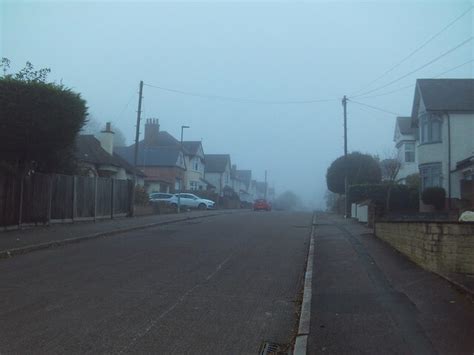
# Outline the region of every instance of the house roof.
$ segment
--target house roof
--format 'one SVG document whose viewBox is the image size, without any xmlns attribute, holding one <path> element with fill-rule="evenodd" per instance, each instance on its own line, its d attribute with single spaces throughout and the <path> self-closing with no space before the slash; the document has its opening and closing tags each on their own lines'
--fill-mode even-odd
<svg viewBox="0 0 474 355">
<path fill-rule="evenodd" d="M 420 102 L 421 98 L 427 111 L 445 111 L 452 112 L 456 111 L 465 112 L 474 111 L 474 79 L 418 79 L 416 83 L 414 102 L 412 110 L 412 118 L 416 119 Z"/>
<path fill-rule="evenodd" d="M 202 144 L 201 141 L 183 141 L 183 147 L 186 152 L 187 153 L 191 155 L 197 155 Z"/>
<path fill-rule="evenodd" d="M 402 135 L 410 135 L 415 133 L 416 132 L 416 128 L 412 127 L 411 124 L 411 117 L 397 117 L 396 122 L 396 123 L 398 126 L 399 130 Z"/>
<path fill-rule="evenodd" d="M 98 139 L 91 135 L 77 135 L 75 145 L 76 145 L 75 156 L 80 161 L 90 163 L 96 165 L 109 165 L 123 168 L 130 173 L 136 172 L 138 176 L 144 176 L 143 172 L 135 168 L 129 163 L 125 161 L 114 153 L 113 156 L 103 149 Z"/>
<path fill-rule="evenodd" d="M 244 182 L 247 186 L 250 184 L 251 178 L 251 170 L 236 170 L 235 173 L 238 179 Z"/>
<path fill-rule="evenodd" d="M 152 142 L 148 142 L 147 146 L 154 146 L 152 147 L 161 146 L 179 146 L 180 142 L 170 134 L 166 131 L 160 131 L 156 133 L 156 138 Z M 143 139 L 141 142 L 140 140 L 140 144 L 144 143 Z"/>
<path fill-rule="evenodd" d="M 149 147 L 139 143 L 137 162 L 137 166 L 171 167 L 178 166 L 178 158 L 181 152 L 179 146 L 157 146 Z M 127 147 L 117 148 L 116 152 L 127 161 L 131 164 L 133 164 L 134 158 L 134 145 Z"/>
<path fill-rule="evenodd" d="M 204 156 L 205 162 L 205 171 L 209 173 L 221 173 L 225 171 L 227 164 L 231 165 L 230 164 L 230 155 L 228 154 L 207 154 Z"/>
</svg>

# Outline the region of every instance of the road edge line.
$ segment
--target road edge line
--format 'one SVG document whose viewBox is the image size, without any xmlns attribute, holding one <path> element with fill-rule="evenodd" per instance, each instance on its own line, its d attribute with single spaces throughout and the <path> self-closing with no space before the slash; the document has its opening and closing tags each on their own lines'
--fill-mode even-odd
<svg viewBox="0 0 474 355">
<path fill-rule="evenodd" d="M 296 338 L 293 355 L 306 355 L 308 338 L 310 331 L 311 308 L 312 290 L 313 263 L 314 257 L 314 243 L 316 214 L 314 212 L 311 226 L 310 243 L 308 253 L 306 269 L 304 278 L 303 295 L 303 299 L 301 309 L 298 331 Z"/>
<path fill-rule="evenodd" d="M 207 215 L 182 218 L 152 223 L 130 227 L 115 229 L 111 230 L 78 237 L 69 238 L 62 240 L 55 240 L 43 243 L 35 244 L 23 247 L 8 249 L 0 251 L 0 259 L 7 259 L 15 256 L 29 253 L 35 251 L 77 243 L 102 237 L 106 237 L 138 230 L 150 228 L 158 226 L 176 223 L 186 221 L 216 216 L 229 214 L 233 212 L 225 212 L 223 213 L 215 213 Z"/>
</svg>

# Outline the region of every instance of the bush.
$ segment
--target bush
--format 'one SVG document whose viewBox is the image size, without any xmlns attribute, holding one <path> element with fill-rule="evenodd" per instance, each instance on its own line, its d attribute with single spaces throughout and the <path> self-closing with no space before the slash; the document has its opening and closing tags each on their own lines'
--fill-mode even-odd
<svg viewBox="0 0 474 355">
<path fill-rule="evenodd" d="M 389 184 L 364 184 L 360 185 L 353 185 L 349 187 L 349 199 L 350 203 L 359 203 L 365 200 L 370 200 L 380 208 L 385 208 L 388 194 Z M 418 189 L 404 185 L 397 184 L 391 186 L 390 201 L 390 205 L 389 207 L 390 211 L 399 211 L 418 210 L 419 206 L 419 193 Z"/>
<path fill-rule="evenodd" d="M 354 152 L 347 155 L 347 168 L 348 184 L 352 185 L 372 183 L 380 183 L 381 179 L 381 170 L 378 162 L 370 155 Z M 341 156 L 334 161 L 327 170 L 326 178 L 328 190 L 335 193 L 344 194 L 344 184 L 346 172 L 346 164 L 345 157 Z"/>
<path fill-rule="evenodd" d="M 138 185 L 135 187 L 134 198 L 134 204 L 144 206 L 149 205 L 150 201 L 149 200 L 149 195 L 146 191 L 146 189 L 142 186 Z"/>
<path fill-rule="evenodd" d="M 85 122 L 87 114 L 86 102 L 76 93 L 60 85 L 35 81 L 24 81 L 7 77 L 0 79 L 0 159 L 17 170 L 22 171 L 33 169 L 40 172 L 73 173 L 75 168 L 74 159 L 74 151 L 75 139 Z"/>
<path fill-rule="evenodd" d="M 422 199 L 423 203 L 430 205 L 434 205 L 435 209 L 437 210 L 441 210 L 443 209 L 445 205 L 446 193 L 445 189 L 441 187 L 428 187 L 423 191 L 422 195 Z"/>
</svg>

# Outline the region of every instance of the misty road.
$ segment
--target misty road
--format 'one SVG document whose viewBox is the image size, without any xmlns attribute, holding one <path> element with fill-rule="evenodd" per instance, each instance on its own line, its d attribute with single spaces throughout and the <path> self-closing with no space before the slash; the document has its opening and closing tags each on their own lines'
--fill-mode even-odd
<svg viewBox="0 0 474 355">
<path fill-rule="evenodd" d="M 2 296 L 0 307 L 0 341 L 2 353 L 181 353 L 218 354 L 242 353 L 255 354 L 263 341 L 290 344 L 296 322 L 296 300 L 301 289 L 308 244 L 311 213 L 262 212 L 258 213 L 247 212 L 175 224 L 33 253 L 1 261 L 0 285 Z"/>
</svg>

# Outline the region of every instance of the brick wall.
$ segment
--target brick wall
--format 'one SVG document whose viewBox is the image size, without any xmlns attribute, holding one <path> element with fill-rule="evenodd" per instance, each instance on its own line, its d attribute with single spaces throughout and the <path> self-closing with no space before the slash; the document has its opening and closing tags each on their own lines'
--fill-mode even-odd
<svg viewBox="0 0 474 355">
<path fill-rule="evenodd" d="M 375 233 L 377 237 L 385 241 L 420 265 L 430 270 L 437 272 L 453 272 L 474 274 L 474 223 L 438 222 L 375 222 Z"/>
</svg>

